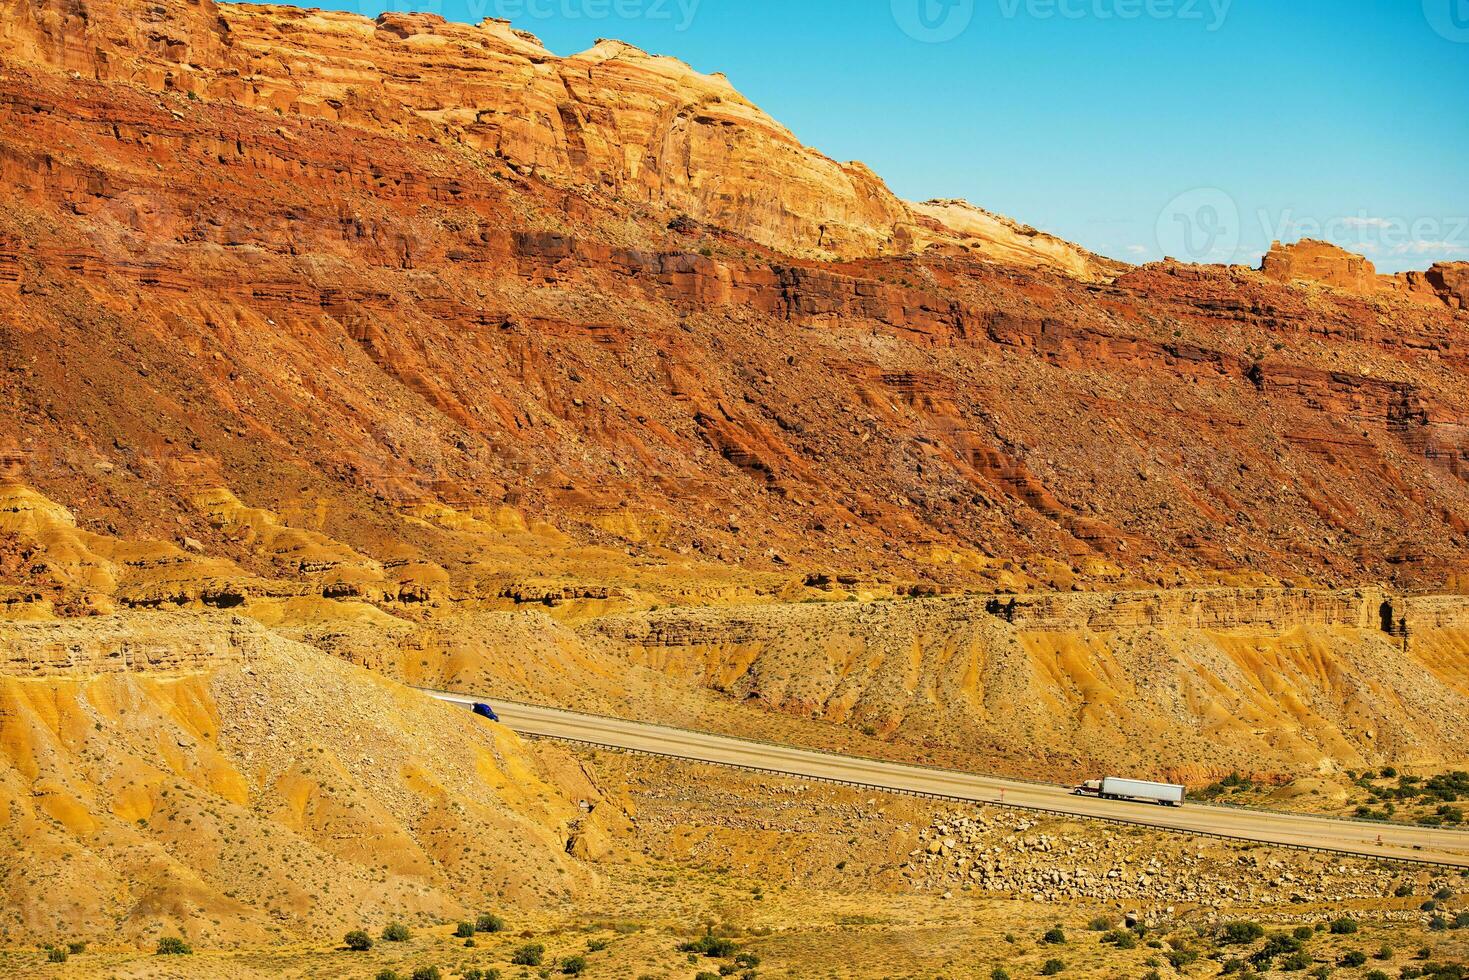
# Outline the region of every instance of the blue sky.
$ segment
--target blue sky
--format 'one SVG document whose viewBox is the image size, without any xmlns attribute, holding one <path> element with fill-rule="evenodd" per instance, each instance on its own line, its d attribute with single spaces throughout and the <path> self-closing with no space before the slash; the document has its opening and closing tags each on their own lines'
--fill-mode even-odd
<svg viewBox="0 0 1469 980">
<path fill-rule="evenodd" d="M 1427 267 L 1432 261 L 1469 259 L 1469 0 L 632 0 L 348 0 L 323 5 L 373 16 L 385 9 L 424 9 L 461 21 L 504 16 L 565 55 L 611 36 L 728 76 L 733 84 L 810 144 L 840 160 L 863 160 L 907 198 L 961 197 L 1119 258 L 1138 261 L 1170 254 L 1194 260 L 1256 261 L 1273 238 L 1324 237 L 1366 253 L 1385 271 Z"/>
</svg>

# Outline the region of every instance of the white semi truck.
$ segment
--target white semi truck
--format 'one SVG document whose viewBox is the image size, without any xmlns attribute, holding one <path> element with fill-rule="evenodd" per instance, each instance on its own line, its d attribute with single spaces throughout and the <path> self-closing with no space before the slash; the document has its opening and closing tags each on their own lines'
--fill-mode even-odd
<svg viewBox="0 0 1469 980">
<path fill-rule="evenodd" d="M 1110 777 L 1099 780 L 1087 780 L 1075 789 L 1075 795 L 1088 795 L 1110 800 L 1130 800 L 1155 803 L 1159 805 L 1178 807 L 1183 805 L 1186 793 L 1186 787 L 1179 785 Z"/>
</svg>

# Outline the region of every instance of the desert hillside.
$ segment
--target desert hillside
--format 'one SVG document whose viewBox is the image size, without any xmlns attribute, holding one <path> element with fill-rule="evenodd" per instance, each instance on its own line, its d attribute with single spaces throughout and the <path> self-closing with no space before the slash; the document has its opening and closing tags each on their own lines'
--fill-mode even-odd
<svg viewBox="0 0 1469 980">
<path fill-rule="evenodd" d="M 596 875 L 569 854 L 600 798 L 575 763 L 529 753 L 512 732 L 411 693 L 334 658 L 279 638 L 239 617 L 156 614 L 74 622 L 10 624 L 1 627 L 0 803 L 9 814 L 0 927 L 9 938 L 63 936 L 144 944 L 181 931 L 209 946 L 339 934 L 360 923 L 417 922 L 472 915 L 487 905 L 533 906 L 596 889 Z"/>
<path fill-rule="evenodd" d="M 563 58 L 514 25 L 187 0 L 0 0 L 0 797 L 10 846 L 0 865 L 0 967 L 33 968 L 36 943 L 111 943 L 118 965 L 167 934 L 224 950 L 300 945 L 290 965 L 192 960 L 192 975 L 362 975 L 320 950 L 350 929 L 410 921 L 422 944 L 372 954 L 411 972 L 409 949 L 470 960 L 454 922 L 514 909 L 518 942 L 551 932 L 567 957 L 591 934 L 684 977 L 688 942 L 739 912 L 741 936 L 795 973 L 843 966 L 808 949 L 838 936 L 878 975 L 900 968 L 861 916 L 875 893 L 890 916 L 942 916 L 953 893 L 986 924 L 955 923 L 945 943 L 1001 942 L 995 900 L 1148 902 L 1150 921 L 1195 932 L 1172 949 L 1201 949 L 1227 908 L 1341 902 L 1381 915 L 1383 939 L 1428 943 L 1420 882 L 1344 867 L 1340 891 L 1300 884 L 1332 868 L 1275 859 L 1267 890 L 1250 855 L 1215 847 L 1207 896 L 1123 867 L 1141 858 L 1075 830 L 1070 885 L 1005 862 L 1035 844 L 1009 816 L 945 848 L 953 816 L 902 807 L 903 828 L 869 840 L 887 803 L 533 743 L 413 689 L 448 690 L 848 752 L 1059 781 L 1115 769 L 1202 786 L 1231 775 L 1358 786 L 1368 768 L 1417 778 L 1469 766 L 1469 262 L 1393 277 L 1324 242 L 1279 243 L 1260 268 L 1120 263 L 963 200 L 902 201 L 870 169 L 813 150 L 720 77 L 612 40 Z M 793 891 L 770 902 L 797 933 L 751 905 L 769 875 Z M 912 936 L 928 975 L 955 967 Z M 1079 890 L 1079 877 L 1125 873 L 1128 880 Z M 483 940 L 508 970 L 511 936 Z M 1169 867 L 1201 863 L 1174 840 Z"/>
</svg>

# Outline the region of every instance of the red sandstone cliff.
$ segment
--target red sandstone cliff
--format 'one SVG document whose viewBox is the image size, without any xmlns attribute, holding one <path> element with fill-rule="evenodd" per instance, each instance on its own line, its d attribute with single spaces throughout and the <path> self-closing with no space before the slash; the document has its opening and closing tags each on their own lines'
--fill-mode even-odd
<svg viewBox="0 0 1469 980">
<path fill-rule="evenodd" d="M 1469 395 L 1462 311 L 1426 296 L 1462 297 L 1462 271 L 1440 266 L 1414 294 L 1303 289 L 1243 270 L 1159 264 L 1128 270 L 985 212 L 955 204 L 903 205 L 870 173 L 811 152 L 723 82 L 610 42 L 563 60 L 501 23 L 468 28 L 417 15 L 365 19 L 286 8 L 0 0 L 0 367 L 6 379 L 0 440 L 31 482 L 102 530 L 176 537 L 197 488 L 228 487 L 244 502 L 305 516 L 365 552 L 433 506 L 517 508 L 590 539 L 649 554 L 787 569 L 878 569 L 960 583 L 1005 577 L 1012 558 L 1045 582 L 1253 575 L 1440 582 L 1469 558 Z M 431 555 L 448 546 L 413 522 L 413 545 Z M 1367 280 L 1307 264 L 1304 274 L 1364 287 Z"/>
</svg>

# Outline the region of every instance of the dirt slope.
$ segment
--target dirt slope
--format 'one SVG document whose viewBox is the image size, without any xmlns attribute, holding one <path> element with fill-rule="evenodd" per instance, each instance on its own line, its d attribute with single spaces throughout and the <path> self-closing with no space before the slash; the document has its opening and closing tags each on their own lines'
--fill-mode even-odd
<svg viewBox="0 0 1469 980">
<path fill-rule="evenodd" d="M 0 805 L 8 813 L 0 921 L 10 941 L 73 937 L 148 945 L 159 933 L 182 933 L 209 946 L 337 935 L 357 925 L 463 916 L 490 902 L 528 907 L 596 887 L 593 874 L 566 851 L 584 815 L 578 801 L 600 802 L 573 764 L 559 770 L 527 752 L 515 735 L 232 617 L 145 614 L 96 620 L 0 626 Z"/>
</svg>

